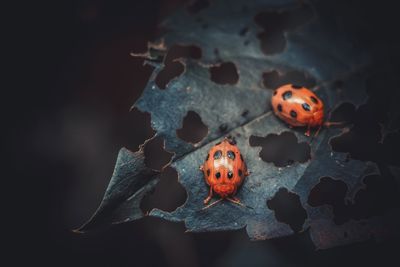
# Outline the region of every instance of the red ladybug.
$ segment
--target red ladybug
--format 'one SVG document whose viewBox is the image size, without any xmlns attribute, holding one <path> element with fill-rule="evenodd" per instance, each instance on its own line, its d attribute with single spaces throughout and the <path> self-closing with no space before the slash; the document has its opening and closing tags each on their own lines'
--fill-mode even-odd
<svg viewBox="0 0 400 267">
<path fill-rule="evenodd" d="M 236 143 L 233 139 L 225 137 L 223 141 L 218 143 L 211 148 L 208 153 L 204 164 L 200 166 L 200 170 L 203 171 L 204 177 L 206 182 L 210 187 L 209 193 L 208 197 L 204 200 L 204 204 L 208 204 L 213 195 L 213 192 L 219 195 L 221 199 L 209 205 L 207 208 L 214 205 L 224 199 L 240 205 L 244 205 L 235 196 L 238 188 L 249 173 L 242 155 L 236 145 Z"/>
<path fill-rule="evenodd" d="M 315 135 L 317 135 L 322 126 L 328 126 L 342 124 L 338 122 L 323 122 L 324 118 L 324 105 L 321 99 L 312 91 L 304 87 L 291 84 L 286 84 L 276 89 L 273 93 L 271 101 L 274 112 L 277 116 L 293 127 L 304 126 L 308 127 L 305 136 L 310 136 L 310 129 L 312 128 L 319 127 Z"/>
</svg>

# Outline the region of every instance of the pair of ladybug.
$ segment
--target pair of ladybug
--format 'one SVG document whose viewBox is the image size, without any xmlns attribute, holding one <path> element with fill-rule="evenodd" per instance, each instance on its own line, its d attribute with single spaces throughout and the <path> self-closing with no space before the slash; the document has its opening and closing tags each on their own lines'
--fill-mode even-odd
<svg viewBox="0 0 400 267">
<path fill-rule="evenodd" d="M 218 143 L 211 148 L 208 153 L 204 164 L 199 168 L 203 172 L 206 183 L 210 186 L 209 194 L 204 201 L 205 205 L 209 203 L 214 192 L 222 198 L 203 208 L 208 208 L 225 199 L 234 203 L 244 206 L 235 196 L 237 189 L 242 183 L 245 177 L 249 175 L 244 159 L 234 140 L 230 138 L 226 137 L 223 141 Z M 271 102 L 274 113 L 291 127 L 307 127 L 306 136 L 310 136 L 310 132 L 311 128 L 318 128 L 316 135 L 317 135 L 322 126 L 329 126 L 337 123 L 328 122 L 324 122 L 324 103 L 312 91 L 304 87 L 291 84 L 287 84 L 276 89 L 273 93 Z"/>
</svg>

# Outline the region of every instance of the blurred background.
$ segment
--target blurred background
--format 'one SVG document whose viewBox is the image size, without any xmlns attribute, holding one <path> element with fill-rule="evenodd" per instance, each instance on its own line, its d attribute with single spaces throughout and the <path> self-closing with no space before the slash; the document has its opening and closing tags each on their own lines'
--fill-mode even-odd
<svg viewBox="0 0 400 267">
<path fill-rule="evenodd" d="M 6 58 L 11 58 L 8 68 L 16 71 L 16 75 L 7 77 L 12 79 L 12 86 L 8 88 L 4 98 L 4 124 L 11 136 L 5 139 L 4 170 L 3 203 L 6 207 L 3 220 L 10 225 L 3 229 L 10 251 L 11 266 L 43 265 L 60 266 L 311 266 L 387 265 L 391 262 L 398 262 L 398 238 L 381 242 L 368 241 L 316 252 L 307 232 L 268 241 L 250 242 L 244 230 L 240 231 L 196 234 L 186 233 L 183 224 L 167 222 L 154 218 L 146 218 L 130 223 L 114 226 L 98 232 L 80 235 L 71 232 L 91 216 L 100 202 L 113 170 L 118 151 L 123 145 L 134 151 L 155 133 L 150 129 L 150 116 L 136 111 L 129 112 L 131 106 L 140 95 L 152 71 L 151 66 L 143 66 L 143 60 L 130 56 L 130 52 L 141 53 L 146 51 L 148 41 L 154 40 L 163 31 L 157 26 L 167 15 L 186 4 L 192 12 L 209 5 L 208 1 L 198 1 L 194 4 L 183 0 L 112 1 L 106 0 L 67 1 L 15 3 L 12 14 L 5 25 L 11 35 L 7 40 L 17 53 L 4 52 Z M 343 16 L 357 35 L 360 43 L 376 54 L 382 53 L 386 73 L 397 73 L 398 55 L 393 48 L 398 47 L 399 39 L 395 28 L 398 15 L 394 5 L 389 2 L 337 1 L 344 13 L 332 14 L 340 21 Z M 143 211 L 156 207 L 171 211 L 185 200 L 185 192 L 177 182 L 175 170 L 167 168 L 160 184 L 152 195 L 145 198 L 142 204 Z M 156 140 L 145 150 L 147 163 L 157 169 L 168 162 L 171 155 L 161 149 L 162 140 Z M 386 91 L 383 99 L 397 97 L 397 87 Z M 377 104 L 384 106 L 384 101 Z"/>
</svg>

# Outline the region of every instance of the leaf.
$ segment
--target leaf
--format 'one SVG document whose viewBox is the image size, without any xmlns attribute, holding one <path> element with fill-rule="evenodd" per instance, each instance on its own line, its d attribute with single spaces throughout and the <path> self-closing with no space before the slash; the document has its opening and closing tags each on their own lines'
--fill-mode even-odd
<svg viewBox="0 0 400 267">
<path fill-rule="evenodd" d="M 272 162 L 266 162 L 260 158 L 261 146 L 250 142 L 251 138 L 259 140 L 269 135 L 294 135 L 299 143 L 310 143 L 310 139 L 304 136 L 304 129 L 291 129 L 272 114 L 270 104 L 271 90 L 263 87 L 263 73 L 275 71 L 280 75 L 291 73 L 301 73 L 305 77 L 309 77 L 317 84 L 314 88 L 329 110 L 346 101 L 358 106 L 366 100 L 364 67 L 371 61 L 363 51 L 352 49 L 352 44 L 345 31 L 334 22 L 329 15 L 330 9 L 313 2 L 305 5 L 293 0 L 280 1 L 276 0 L 241 1 L 215 0 L 209 8 L 203 9 L 194 16 L 183 9 L 172 16 L 162 25 L 168 30 L 158 44 L 150 44 L 148 53 L 143 55 L 155 69 L 141 97 L 133 107 L 151 114 L 151 126 L 156 132 L 156 136 L 165 139 L 165 150 L 175 153 L 170 165 L 177 170 L 180 182 L 187 191 L 187 201 L 171 213 L 154 208 L 149 215 L 172 221 L 184 221 L 188 231 L 216 231 L 240 229 L 245 227 L 250 238 L 257 240 L 289 235 L 298 230 L 283 216 L 279 216 L 279 210 L 270 209 L 266 203 L 288 195 L 308 215 L 299 222 L 301 230 L 309 229 L 313 241 L 319 249 L 370 238 L 371 234 L 381 237 L 380 227 L 385 227 L 379 219 L 351 221 L 341 225 L 334 224 L 332 210 L 328 205 L 313 207 L 307 203 L 309 193 L 319 182 L 322 176 L 345 182 L 347 186 L 346 198 L 351 201 L 362 186 L 365 176 L 380 173 L 375 163 L 349 159 L 346 154 L 332 151 L 329 142 L 331 138 L 340 134 L 342 130 L 335 128 L 325 129 L 311 142 L 311 159 L 301 163 L 288 161 L 288 167 L 278 167 Z M 159 175 L 144 165 L 142 149 L 134 153 L 121 148 L 114 173 L 98 211 L 80 230 L 85 231 L 109 224 L 133 220 L 144 217 L 139 208 L 143 196 L 154 188 Z M 203 211 L 203 199 L 207 196 L 208 188 L 198 167 L 202 164 L 209 148 L 228 134 L 234 136 L 251 172 L 238 192 L 236 197 L 251 208 L 246 208 L 224 201 L 212 208 Z M 196 112 L 208 129 L 208 134 L 196 144 L 189 143 L 177 137 L 177 130 L 182 128 L 183 119 L 190 112 Z M 197 60 L 180 57 L 171 59 L 168 55 L 169 49 L 176 45 L 201 47 L 202 57 Z M 227 63 L 234 66 L 239 78 L 237 82 L 215 82 L 210 69 L 220 68 Z M 283 48 L 280 52 L 265 54 L 259 38 L 270 33 L 283 37 Z M 166 83 L 166 89 L 157 87 L 157 77 L 173 65 L 184 65 L 183 73 Z M 258 25 L 254 19 L 256 15 L 278 18 L 276 32 L 264 25 Z M 335 83 L 340 78 L 350 89 L 340 91 L 336 90 Z M 165 60 L 160 63 L 160 54 Z"/>
<path fill-rule="evenodd" d="M 137 219 L 143 217 L 143 214 L 136 199 L 141 199 L 157 182 L 158 172 L 150 169 L 144 163 L 144 156 L 142 148 L 135 152 L 131 152 L 123 147 L 119 152 L 113 175 L 101 203 L 94 216 L 84 225 L 76 231 L 81 232 L 98 227 L 100 225 L 128 221 Z M 148 179 L 142 179 L 142 177 L 148 177 Z"/>
</svg>

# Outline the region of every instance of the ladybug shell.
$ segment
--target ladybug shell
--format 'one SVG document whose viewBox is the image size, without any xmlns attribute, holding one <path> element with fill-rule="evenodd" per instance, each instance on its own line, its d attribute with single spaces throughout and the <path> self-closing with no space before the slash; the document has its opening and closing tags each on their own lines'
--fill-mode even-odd
<svg viewBox="0 0 400 267">
<path fill-rule="evenodd" d="M 274 113 L 280 118 L 292 126 L 305 126 L 314 127 L 322 125 L 324 114 L 324 106 L 322 101 L 310 90 L 304 87 L 288 84 L 280 87 L 275 90 L 272 97 L 271 102 Z"/>
<path fill-rule="evenodd" d="M 215 193 L 219 195 L 223 198 L 234 195 L 236 193 L 237 189 L 242 183 L 246 175 L 248 175 L 247 168 L 242 156 L 238 148 L 235 143 L 228 139 L 226 139 L 219 143 L 218 143 L 210 149 L 205 162 L 202 168 L 205 180 Z"/>
</svg>

